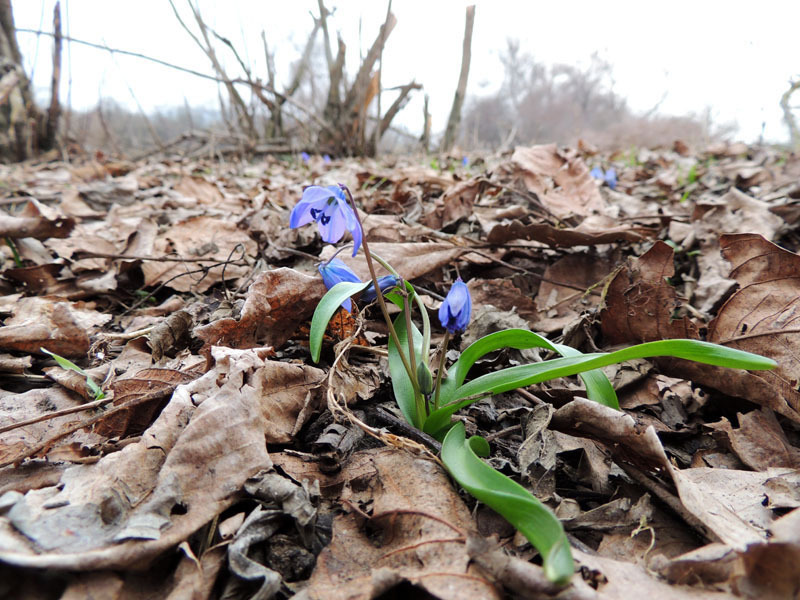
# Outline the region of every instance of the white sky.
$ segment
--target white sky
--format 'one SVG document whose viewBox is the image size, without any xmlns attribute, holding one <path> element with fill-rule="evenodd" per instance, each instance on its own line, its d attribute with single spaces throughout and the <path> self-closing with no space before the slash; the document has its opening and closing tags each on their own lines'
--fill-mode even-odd
<svg viewBox="0 0 800 600">
<path fill-rule="evenodd" d="M 384 50 L 384 88 L 417 80 L 430 96 L 434 130 L 443 130 L 459 74 L 465 6 L 477 3 L 468 94 L 492 91 L 502 82 L 503 71 L 498 57 L 508 37 L 519 38 L 522 48 L 543 63 L 587 64 L 593 51 L 613 65 L 617 90 L 634 110 L 647 111 L 668 93 L 659 110 L 664 114 L 700 113 L 709 106 L 716 122 L 737 121 L 739 138 L 751 142 L 759 137 L 763 125 L 766 140 L 783 142 L 787 137 L 778 102 L 790 78 L 800 76 L 796 27 L 800 21 L 800 3 L 794 0 L 641 2 L 620 0 L 547 2 L 515 0 L 394 0 L 392 10 L 399 20 Z M 211 74 L 209 62 L 177 22 L 167 0 L 62 0 L 63 31 L 76 38 L 142 53 Z M 216 84 L 133 58 L 118 56 L 73 44 L 65 55 L 62 98 L 66 98 L 69 69 L 72 80 L 71 102 L 74 107 L 92 107 L 102 95 L 134 107 L 129 86 L 146 109 L 185 104 L 217 107 Z M 313 25 L 309 11 L 317 12 L 317 0 L 199 0 L 205 21 L 231 40 L 259 77 L 267 79 L 260 34 L 264 29 L 271 49 L 275 49 L 279 76 L 289 78 L 288 61 L 297 58 Z M 328 8 L 337 8 L 329 27 L 341 31 L 348 48 L 349 74 L 357 68 L 359 45 L 359 21 L 362 29 L 361 48 L 365 53 L 385 16 L 386 3 L 373 0 L 326 0 Z M 17 34 L 29 73 L 37 55 L 34 74 L 37 87 L 48 88 L 52 47 L 49 38 L 35 35 Z M 17 27 L 51 30 L 54 0 L 12 0 Z M 422 94 L 417 92 L 398 120 L 415 131 L 421 127 Z M 184 0 L 174 0 L 188 23 L 192 19 Z M 390 105 L 394 95 L 386 94 L 383 107 Z M 234 71 L 232 57 L 224 62 Z M 228 56 L 220 45 L 217 54 Z"/>
</svg>

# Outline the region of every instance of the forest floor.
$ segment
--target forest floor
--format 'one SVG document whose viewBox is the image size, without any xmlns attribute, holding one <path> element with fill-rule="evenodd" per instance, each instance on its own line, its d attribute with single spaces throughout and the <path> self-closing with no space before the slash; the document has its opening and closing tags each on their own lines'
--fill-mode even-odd
<svg viewBox="0 0 800 600">
<path fill-rule="evenodd" d="M 0 259 L 0 597 L 17 598 L 544 598 L 560 591 L 543 586 L 537 553 L 519 532 L 453 484 L 437 459 L 438 443 L 407 426 L 392 397 L 386 358 L 387 328 L 376 306 L 355 299 L 352 315 L 342 309 L 327 331 L 318 364 L 309 356 L 309 320 L 326 290 L 316 264 L 334 253 L 312 226 L 289 229 L 289 214 L 307 185 L 345 183 L 354 192 L 370 247 L 416 286 L 434 324 L 433 346 L 443 339 L 436 312 L 456 276 L 467 282 L 474 306 L 469 327 L 450 344 L 449 359 L 482 335 L 510 327 L 529 329 L 585 352 L 609 351 L 640 342 L 677 338 L 701 339 L 768 356 L 779 363 L 773 371 L 741 371 L 670 359 L 637 360 L 604 369 L 617 392 L 622 412 L 588 400 L 579 378 L 564 378 L 483 399 L 458 413 L 469 434 L 482 434 L 491 445 L 490 465 L 521 483 L 560 517 L 579 568 L 562 598 L 695 598 L 791 598 L 800 590 L 800 285 L 800 157 L 779 150 L 725 143 L 694 151 L 677 142 L 674 149 L 601 154 L 587 148 L 529 147 L 487 157 L 302 160 L 270 158 L 254 162 L 98 160 L 0 167 L 0 232 L 6 239 Z M 480 360 L 471 376 L 550 357 L 542 351 L 504 349 Z M 368 276 L 364 257 L 338 254 L 363 280 Z M 591 177 L 593 167 L 616 170 L 616 182 Z"/>
</svg>

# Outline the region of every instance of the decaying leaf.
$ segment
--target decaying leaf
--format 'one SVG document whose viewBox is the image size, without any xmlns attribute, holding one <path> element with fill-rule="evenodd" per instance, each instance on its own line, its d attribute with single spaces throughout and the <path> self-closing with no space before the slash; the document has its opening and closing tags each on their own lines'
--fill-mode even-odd
<svg viewBox="0 0 800 600">
<path fill-rule="evenodd" d="M 257 276 L 248 290 L 246 299 L 239 319 L 223 318 L 196 329 L 194 333 L 205 342 L 207 348 L 212 345 L 222 345 L 234 348 L 252 348 L 258 346 L 280 346 L 288 339 L 300 323 L 310 318 L 318 301 L 322 298 L 326 290 L 321 278 L 308 276 L 292 269 L 282 268 L 265 272 Z"/>
<path fill-rule="evenodd" d="M 149 563 L 167 549 L 174 547 L 231 504 L 248 477 L 271 466 L 264 442 L 265 425 L 257 397 L 241 390 L 242 382 L 263 358 L 258 350 L 236 351 L 213 351 L 217 364 L 208 374 L 185 386 L 179 386 L 167 407 L 139 441 L 92 464 L 77 465 L 63 473 L 60 485 L 15 495 L 0 518 L 0 562 L 21 566 L 78 570 L 121 569 Z"/>
<path fill-rule="evenodd" d="M 605 305 L 600 314 L 602 333 L 609 344 L 627 344 L 675 338 L 697 338 L 697 329 L 687 316 L 675 315 L 681 304 L 674 289 L 667 280 L 674 275 L 673 249 L 659 240 L 643 255 L 618 271 L 605 290 Z"/>
</svg>

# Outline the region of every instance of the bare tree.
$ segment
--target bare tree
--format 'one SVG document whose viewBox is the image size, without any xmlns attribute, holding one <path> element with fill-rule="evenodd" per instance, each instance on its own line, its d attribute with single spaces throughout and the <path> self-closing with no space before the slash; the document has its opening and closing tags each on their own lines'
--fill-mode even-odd
<svg viewBox="0 0 800 600">
<path fill-rule="evenodd" d="M 10 0 L 0 0 L 0 158 L 4 160 L 25 160 L 41 152 L 54 148 L 56 144 L 56 134 L 60 112 L 58 100 L 58 87 L 60 76 L 61 33 L 60 26 L 60 5 L 57 1 L 54 11 L 55 44 L 53 62 L 54 66 L 52 99 L 47 114 L 38 109 L 34 101 L 30 82 L 22 66 L 22 58 L 16 38 L 16 30 Z"/>
<path fill-rule="evenodd" d="M 789 103 L 791 95 L 800 87 L 800 79 L 794 81 L 790 81 L 790 87 L 781 97 L 780 105 L 783 111 L 784 119 L 789 130 L 790 138 L 791 147 L 796 150 L 800 149 L 800 131 Z"/>
<path fill-rule="evenodd" d="M 475 10 L 475 5 L 469 5 L 466 10 L 466 21 L 462 52 L 462 59 L 460 76 L 444 137 L 442 142 L 441 149 L 446 152 L 450 150 L 454 144 L 461 118 L 461 112 L 465 97 L 471 57 L 471 44 Z"/>
</svg>

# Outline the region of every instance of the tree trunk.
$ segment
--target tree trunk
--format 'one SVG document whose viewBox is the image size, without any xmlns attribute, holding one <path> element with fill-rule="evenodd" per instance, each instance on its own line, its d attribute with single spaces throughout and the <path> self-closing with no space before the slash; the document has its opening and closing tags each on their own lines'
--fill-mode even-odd
<svg viewBox="0 0 800 600">
<path fill-rule="evenodd" d="M 461 118 L 461 111 L 464 101 L 470 65 L 471 55 L 471 43 L 474 20 L 475 9 L 475 5 L 467 6 L 466 13 L 466 18 L 465 33 L 463 42 L 461 71 L 458 84 L 441 148 L 442 152 L 447 152 L 451 150 L 456 138 Z"/>
<path fill-rule="evenodd" d="M 9 0 L 0 0 L 0 85 L 4 93 L 0 95 L 0 161 L 21 161 L 30 158 L 39 147 L 40 131 L 42 116 L 34 104 L 30 83 L 22 66 L 22 57 L 17 43 L 12 8 Z"/>
</svg>

